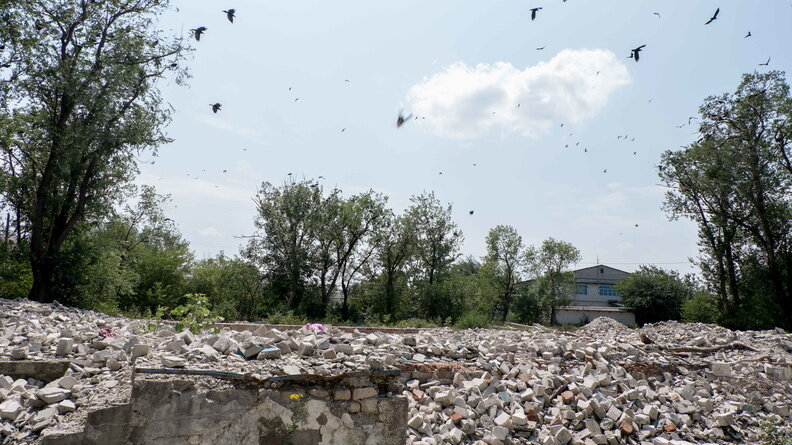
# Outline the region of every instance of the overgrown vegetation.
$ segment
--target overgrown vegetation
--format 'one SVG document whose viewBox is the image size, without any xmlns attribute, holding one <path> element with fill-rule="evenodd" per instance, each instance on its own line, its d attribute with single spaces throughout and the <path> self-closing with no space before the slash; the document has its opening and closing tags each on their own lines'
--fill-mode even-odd
<svg viewBox="0 0 792 445">
<path fill-rule="evenodd" d="M 167 77 L 181 83 L 187 76 L 183 63 L 189 50 L 182 39 L 157 30 L 158 18 L 169 6 L 164 0 L 81 2 L 77 5 L 46 0 L 7 3 L 1 28 L 0 137 L 0 298 L 29 298 L 142 317 L 175 316 L 187 328 L 200 329 L 221 318 L 295 324 L 319 320 L 336 323 L 420 326 L 484 327 L 507 321 L 552 323 L 557 307 L 567 305 L 576 288 L 571 270 L 582 258 L 571 243 L 548 238 L 538 246 L 527 246 L 512 226 L 497 225 L 486 236 L 486 253 L 482 258 L 462 257 L 460 249 L 465 237 L 453 219 L 453 208 L 430 192 L 412 196 L 410 206 L 399 215 L 387 206 L 387 197 L 372 190 L 348 196 L 309 180 L 262 184 L 256 195 L 256 231 L 239 254 L 196 260 L 174 222 L 164 215 L 169 199 L 148 186 L 132 187 L 142 153 L 153 155 L 165 141 L 170 114 L 156 86 Z M 664 207 L 670 218 L 689 218 L 698 224 L 702 284 L 655 267 L 643 267 L 617 287 L 625 305 L 637 308 L 640 322 L 676 319 L 715 322 L 738 328 L 792 327 L 792 97 L 782 72 L 746 74 L 735 93 L 707 98 L 701 109 L 700 139 L 682 150 L 663 153 L 659 175 L 669 189 Z"/>
</svg>

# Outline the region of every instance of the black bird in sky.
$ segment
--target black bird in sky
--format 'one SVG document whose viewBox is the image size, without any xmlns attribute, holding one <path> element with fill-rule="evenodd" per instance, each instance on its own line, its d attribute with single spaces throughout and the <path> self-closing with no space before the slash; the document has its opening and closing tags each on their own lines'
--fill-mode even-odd
<svg viewBox="0 0 792 445">
<path fill-rule="evenodd" d="M 765 63 L 760 63 L 759 66 L 768 66 L 770 61 L 770 56 Z"/>
<path fill-rule="evenodd" d="M 706 25 L 710 24 L 712 22 L 718 18 L 719 10 L 719 8 L 717 8 L 714 14 L 705 24 Z"/>
<path fill-rule="evenodd" d="M 697 120 L 697 118 L 693 116 L 689 117 L 688 121 L 688 125 L 690 125 L 692 120 L 695 119 Z"/>
<path fill-rule="evenodd" d="M 746 34 L 744 38 L 747 38 L 752 36 L 751 32 L 749 31 L 748 30 L 747 36 Z"/>
<path fill-rule="evenodd" d="M 604 168 L 603 173 L 607 173 L 607 169 L 605 169 Z"/>
<path fill-rule="evenodd" d="M 345 130 L 345 128 L 342 128 L 341 132 L 344 132 Z"/>
<path fill-rule="evenodd" d="M 204 32 L 208 29 L 207 28 L 203 26 L 190 30 L 193 32 L 196 41 L 200 41 L 200 38 L 203 32 Z"/>
<path fill-rule="evenodd" d="M 639 60 L 639 54 L 646 45 L 645 44 L 631 50 L 631 55 L 637 63 Z"/>
<path fill-rule="evenodd" d="M 584 152 L 587 152 L 587 148 L 584 148 Z"/>
<path fill-rule="evenodd" d="M 475 214 L 474 213 L 474 210 L 470 210 L 469 213 L 471 215 Z"/>
<path fill-rule="evenodd" d="M 402 111 L 400 111 L 396 122 L 397 128 L 401 127 L 405 122 L 407 120 L 411 118 L 412 117 L 412 113 L 405 117 Z"/>
<path fill-rule="evenodd" d="M 545 49 L 544 45 L 543 47 L 537 47 L 536 50 L 543 50 Z"/>
<path fill-rule="evenodd" d="M 661 17 L 661 16 L 658 12 L 654 12 L 653 14 L 658 16 L 659 20 Z"/>
<path fill-rule="evenodd" d="M 211 106 L 212 110 L 215 114 L 219 111 L 221 110 L 221 104 L 219 103 L 215 103 L 213 104 L 208 104 Z"/>
<path fill-rule="evenodd" d="M 531 18 L 532 22 L 536 17 L 537 11 L 542 9 L 542 7 L 538 7 L 536 8 L 532 8 L 530 9 L 531 13 Z"/>
<path fill-rule="evenodd" d="M 235 16 L 235 9 L 229 9 L 227 10 L 223 10 L 222 12 L 226 13 L 228 20 L 232 23 L 233 23 Z"/>
</svg>

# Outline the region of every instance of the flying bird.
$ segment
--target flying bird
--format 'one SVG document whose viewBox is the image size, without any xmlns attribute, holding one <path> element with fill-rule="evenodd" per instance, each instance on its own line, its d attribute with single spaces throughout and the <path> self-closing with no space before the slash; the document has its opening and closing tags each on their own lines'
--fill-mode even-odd
<svg viewBox="0 0 792 445">
<path fill-rule="evenodd" d="M 412 113 L 407 116 L 403 116 L 403 110 L 399 112 L 399 117 L 398 115 L 396 126 L 397 124 L 397 128 L 401 127 L 405 122 L 407 120 L 411 118 L 412 117 Z"/>
<path fill-rule="evenodd" d="M 207 28 L 203 26 L 190 30 L 193 32 L 196 41 L 200 41 L 200 38 L 203 33 L 207 30 Z"/>
<path fill-rule="evenodd" d="M 227 10 L 223 10 L 222 12 L 226 13 L 228 20 L 232 23 L 233 23 L 235 16 L 235 9 L 229 9 Z"/>
<path fill-rule="evenodd" d="M 532 22 L 536 17 L 537 11 L 542 9 L 542 7 L 538 7 L 536 8 L 532 8 L 530 9 L 531 13 L 531 18 Z"/>
<path fill-rule="evenodd" d="M 658 12 L 654 12 L 653 14 L 658 16 L 659 20 L 661 17 L 661 16 Z"/>
<path fill-rule="evenodd" d="M 688 125 L 690 125 L 692 120 L 695 119 L 697 120 L 697 118 L 693 116 L 689 117 L 688 121 Z"/>
<path fill-rule="evenodd" d="M 212 110 L 215 114 L 219 111 L 221 110 L 221 104 L 219 103 L 215 103 L 213 104 L 208 104 L 211 106 Z"/>
<path fill-rule="evenodd" d="M 639 60 L 639 54 L 646 45 L 645 44 L 631 50 L 631 58 L 634 58 L 635 62 L 638 62 Z"/>
<path fill-rule="evenodd" d="M 705 24 L 706 25 L 710 24 L 712 22 L 717 19 L 719 12 L 719 8 L 717 8 L 714 14 Z"/>
<path fill-rule="evenodd" d="M 760 63 L 759 66 L 768 66 L 770 61 L 770 56 L 765 63 Z"/>
<path fill-rule="evenodd" d="M 342 128 L 341 132 L 343 133 L 345 130 L 345 128 Z"/>
<path fill-rule="evenodd" d="M 471 215 L 475 214 L 474 213 L 474 210 L 470 210 L 469 213 Z"/>
<path fill-rule="evenodd" d="M 544 45 L 543 47 L 537 47 L 536 50 L 543 50 L 545 49 Z"/>
<path fill-rule="evenodd" d="M 299 101 L 300 98 L 298 97 L 297 99 L 296 97 L 294 101 L 296 102 Z"/>
<path fill-rule="evenodd" d="M 752 36 L 751 32 L 749 31 L 748 30 L 747 36 L 746 34 L 744 38 L 747 38 Z"/>
<path fill-rule="evenodd" d="M 607 169 L 605 169 L 604 168 L 603 173 L 607 173 Z"/>
<path fill-rule="evenodd" d="M 351 81 L 349 79 L 345 79 L 345 82 L 348 83 Z"/>
</svg>

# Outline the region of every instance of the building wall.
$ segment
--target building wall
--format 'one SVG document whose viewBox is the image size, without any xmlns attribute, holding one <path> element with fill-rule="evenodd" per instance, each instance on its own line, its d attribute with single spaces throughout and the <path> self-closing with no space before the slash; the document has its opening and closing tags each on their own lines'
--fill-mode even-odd
<svg viewBox="0 0 792 445">
<path fill-rule="evenodd" d="M 612 286 L 621 279 L 630 275 L 629 273 L 603 265 L 598 265 L 592 267 L 581 269 L 574 271 L 576 284 L 585 284 L 587 289 L 586 294 L 575 294 L 570 297 L 570 305 L 575 306 L 587 306 L 610 307 L 609 301 L 620 301 L 620 297 L 612 292 L 606 292 L 606 295 L 600 295 L 600 288 L 606 286 Z"/>
<path fill-rule="evenodd" d="M 335 444 L 364 445 L 368 444 L 401 445 L 406 442 L 406 420 L 408 404 L 405 396 L 383 396 L 376 385 L 364 377 L 351 377 L 339 382 L 323 384 L 321 379 L 311 384 L 287 380 L 281 385 L 266 388 L 244 387 L 221 390 L 199 390 L 193 381 L 139 381 L 134 384 L 130 404 L 93 411 L 87 416 L 84 432 L 48 435 L 43 438 L 42 445 L 279 445 L 287 443 L 307 445 L 330 445 Z"/>
<path fill-rule="evenodd" d="M 561 307 L 556 310 L 556 324 L 577 325 L 587 323 L 599 317 L 608 317 L 620 322 L 628 326 L 636 324 L 634 313 L 628 309 L 614 308 L 574 307 L 566 306 L 568 307 Z"/>
</svg>

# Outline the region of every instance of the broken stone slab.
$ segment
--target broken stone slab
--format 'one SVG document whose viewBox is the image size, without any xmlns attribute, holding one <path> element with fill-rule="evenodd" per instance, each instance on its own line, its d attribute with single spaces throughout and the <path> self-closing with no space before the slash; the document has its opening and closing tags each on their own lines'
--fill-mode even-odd
<svg viewBox="0 0 792 445">
<path fill-rule="evenodd" d="M 46 382 L 50 382 L 63 376 L 70 366 L 71 361 L 67 360 L 23 361 L 0 361 L 0 375 L 10 376 L 16 378 L 34 378 Z"/>
<path fill-rule="evenodd" d="M 172 355 L 165 355 L 161 357 L 162 365 L 166 367 L 173 368 L 182 368 L 186 366 L 187 360 L 181 357 Z"/>
<path fill-rule="evenodd" d="M 15 421 L 17 417 L 24 409 L 20 403 L 16 400 L 12 399 L 0 403 L 0 419 Z"/>
<path fill-rule="evenodd" d="M 55 386 L 41 389 L 37 393 L 37 397 L 43 401 L 48 404 L 53 404 L 61 401 L 69 397 L 71 393 L 70 390 Z"/>
</svg>

